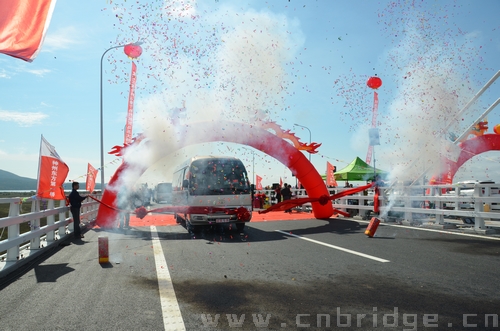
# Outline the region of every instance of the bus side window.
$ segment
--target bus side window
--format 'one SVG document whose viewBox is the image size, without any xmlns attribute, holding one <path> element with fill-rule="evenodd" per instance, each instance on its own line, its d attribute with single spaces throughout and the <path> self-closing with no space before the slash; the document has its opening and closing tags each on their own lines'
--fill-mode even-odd
<svg viewBox="0 0 500 331">
<path fill-rule="evenodd" d="M 184 178 L 182 186 L 184 190 L 185 189 L 188 188 L 189 184 L 189 182 L 186 178 L 185 180 Z"/>
</svg>

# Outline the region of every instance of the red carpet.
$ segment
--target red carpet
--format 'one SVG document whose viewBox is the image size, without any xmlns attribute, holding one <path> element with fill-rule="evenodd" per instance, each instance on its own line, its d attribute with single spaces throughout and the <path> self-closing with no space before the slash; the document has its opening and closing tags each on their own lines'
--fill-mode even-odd
<svg viewBox="0 0 500 331">
<path fill-rule="evenodd" d="M 264 214 L 260 214 L 257 212 L 253 212 L 251 222 L 262 222 L 273 221 L 290 220 L 294 220 L 315 219 L 312 213 L 303 212 L 299 212 L 285 213 L 282 211 L 277 212 L 271 212 Z M 147 214 L 147 216 L 142 219 L 134 216 L 136 215 L 131 215 L 130 220 L 130 226 L 134 227 L 149 226 L 153 225 L 156 226 L 163 226 L 176 225 L 173 215 L 169 214 Z"/>
</svg>

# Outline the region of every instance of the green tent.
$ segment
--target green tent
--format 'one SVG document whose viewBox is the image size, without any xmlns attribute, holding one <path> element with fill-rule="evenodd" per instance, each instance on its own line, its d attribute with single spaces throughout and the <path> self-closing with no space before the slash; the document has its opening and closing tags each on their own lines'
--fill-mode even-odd
<svg viewBox="0 0 500 331">
<path fill-rule="evenodd" d="M 374 176 L 374 168 L 362 160 L 357 156 L 349 165 L 342 169 L 334 173 L 335 178 L 336 180 L 359 181 L 371 181 Z M 376 174 L 382 178 L 387 177 L 388 173 L 384 171 L 379 169 L 375 169 Z"/>
</svg>

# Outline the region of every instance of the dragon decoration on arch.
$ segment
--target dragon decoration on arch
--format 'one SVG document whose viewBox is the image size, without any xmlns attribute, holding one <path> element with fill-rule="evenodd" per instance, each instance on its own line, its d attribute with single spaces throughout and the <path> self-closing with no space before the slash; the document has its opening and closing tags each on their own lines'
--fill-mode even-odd
<svg viewBox="0 0 500 331">
<path fill-rule="evenodd" d="M 271 129 L 275 132 L 274 134 L 280 138 L 290 140 L 296 149 L 303 150 L 309 152 L 307 153 L 315 154 L 319 151 L 316 150 L 322 145 L 317 143 L 312 142 L 309 144 L 300 142 L 300 140 L 294 133 L 289 130 L 284 130 L 276 123 L 272 121 L 258 121 L 256 124 L 267 130 Z"/>
</svg>

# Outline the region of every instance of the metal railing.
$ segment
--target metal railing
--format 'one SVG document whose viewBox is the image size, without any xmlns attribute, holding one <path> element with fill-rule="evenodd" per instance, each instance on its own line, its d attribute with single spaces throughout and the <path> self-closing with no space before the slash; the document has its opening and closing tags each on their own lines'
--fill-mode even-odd
<svg viewBox="0 0 500 331">
<path fill-rule="evenodd" d="M 461 195 L 461 187 L 454 185 L 414 185 L 410 186 L 396 185 L 388 187 L 380 187 L 379 204 L 379 212 L 376 216 L 384 221 L 406 221 L 411 223 L 426 220 L 438 225 L 443 225 L 449 220 L 461 220 L 474 226 L 474 230 L 483 231 L 489 227 L 485 225 L 485 221 L 496 221 L 500 223 L 500 194 L 498 189 L 500 184 L 476 184 L 469 189 L 473 189 L 473 194 Z M 374 189 L 337 199 L 332 202 L 334 208 L 347 212 L 352 216 L 359 216 L 364 219 L 369 219 L 370 215 L 374 215 Z M 274 190 L 259 190 L 258 193 L 264 193 L 268 198 L 269 203 L 273 204 Z M 296 197 L 307 197 L 306 190 L 292 189 L 292 194 Z M 341 192 L 349 188 L 329 188 L 330 194 Z M 297 208 L 303 211 L 305 209 Z"/>
<path fill-rule="evenodd" d="M 73 221 L 72 216 L 64 200 L 59 201 L 51 200 L 40 200 L 29 198 L 0 198 L 0 204 L 9 204 L 9 213 L 7 217 L 0 218 L 0 234 L 8 233 L 6 239 L 0 240 L 0 276 L 4 275 L 16 269 L 54 245 L 58 241 L 67 238 L 73 231 Z M 95 221 L 97 214 L 99 203 L 93 200 L 88 199 L 82 204 L 81 219 L 82 223 Z M 21 206 L 27 203 L 31 203 L 31 211 L 27 213 L 22 213 Z M 96 197 L 100 200 L 100 194 Z"/>
</svg>

